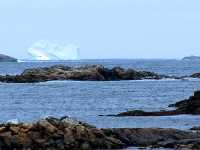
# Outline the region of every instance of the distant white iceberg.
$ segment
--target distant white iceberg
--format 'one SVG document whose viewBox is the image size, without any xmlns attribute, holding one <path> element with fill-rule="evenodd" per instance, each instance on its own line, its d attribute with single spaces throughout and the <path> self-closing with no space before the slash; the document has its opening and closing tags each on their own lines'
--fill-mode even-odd
<svg viewBox="0 0 200 150">
<path fill-rule="evenodd" d="M 40 60 L 44 61 L 53 60 L 75 60 L 79 59 L 79 49 L 76 45 L 72 44 L 67 45 L 63 45 L 55 43 L 52 43 L 48 41 L 39 41 L 32 45 L 28 50 L 28 52 L 31 57 L 30 59 L 33 60 Z"/>
</svg>

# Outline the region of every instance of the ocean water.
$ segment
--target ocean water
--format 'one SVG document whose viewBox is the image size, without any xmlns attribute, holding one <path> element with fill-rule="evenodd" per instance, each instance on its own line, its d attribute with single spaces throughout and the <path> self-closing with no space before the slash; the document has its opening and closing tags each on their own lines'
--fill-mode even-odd
<svg viewBox="0 0 200 150">
<path fill-rule="evenodd" d="M 170 128 L 187 129 L 200 124 L 200 116 L 184 115 L 160 117 L 103 117 L 98 115 L 116 114 L 120 112 L 135 109 L 141 109 L 147 111 L 173 109 L 168 107 L 169 104 L 182 100 L 192 95 L 195 90 L 200 90 L 200 79 L 189 79 L 187 80 L 152 80 L 130 81 L 54 81 L 39 83 L 0 83 L 0 122 L 5 122 L 11 119 L 17 119 L 28 122 L 36 121 L 41 118 L 47 116 L 55 116 L 59 117 L 64 116 L 70 116 L 79 120 L 87 122 L 100 128 L 145 127 L 155 127 Z M 24 69 L 28 68 L 49 66 L 57 64 L 63 64 L 73 66 L 78 66 L 88 64 L 101 64 L 107 67 L 119 66 L 127 68 L 135 68 L 139 70 L 144 70 L 153 71 L 160 74 L 175 75 L 181 76 L 188 75 L 196 72 L 200 72 L 200 62 L 195 62 L 172 60 L 84 60 L 80 61 L 54 62 L 33 62 L 11 63 L 0 63 L 0 74 L 20 74 Z M 135 148 L 131 148 L 128 150 L 132 150 Z"/>
</svg>

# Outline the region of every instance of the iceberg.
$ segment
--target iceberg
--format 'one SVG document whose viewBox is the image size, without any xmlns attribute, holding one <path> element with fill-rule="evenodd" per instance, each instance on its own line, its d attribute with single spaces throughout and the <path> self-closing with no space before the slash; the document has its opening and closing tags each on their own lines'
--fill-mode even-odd
<svg viewBox="0 0 200 150">
<path fill-rule="evenodd" d="M 35 43 L 28 49 L 28 53 L 31 57 L 31 60 L 38 60 L 42 61 L 55 60 L 75 60 L 79 59 L 79 48 L 75 45 L 73 44 L 63 45 L 55 43 L 52 43 L 48 41 L 40 41 Z"/>
</svg>

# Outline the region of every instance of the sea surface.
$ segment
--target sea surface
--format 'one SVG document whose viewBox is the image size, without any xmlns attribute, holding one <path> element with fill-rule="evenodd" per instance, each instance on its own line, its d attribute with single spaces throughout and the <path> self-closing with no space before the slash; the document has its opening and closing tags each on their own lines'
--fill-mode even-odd
<svg viewBox="0 0 200 150">
<path fill-rule="evenodd" d="M 200 90 L 200 79 L 189 79 L 187 80 L 152 80 L 130 81 L 54 81 L 39 83 L 28 83 L 24 84 L 20 83 L 0 83 L 0 122 L 5 122 L 12 119 L 17 119 L 21 121 L 32 122 L 37 120 L 46 116 L 54 116 L 56 117 L 69 116 L 96 126 L 100 128 L 116 128 L 129 127 L 133 128 L 138 127 L 151 127 L 174 128 L 187 130 L 193 126 L 200 125 L 200 116 L 184 115 L 160 117 L 103 117 L 98 115 L 116 114 L 120 112 L 135 109 L 141 109 L 147 111 L 151 111 L 173 109 L 168 107 L 168 105 L 187 98 L 192 95 L 195 90 Z M 11 74 L 20 74 L 24 69 L 38 67 L 42 67 L 60 64 L 75 66 L 79 66 L 89 64 L 101 64 L 108 67 L 120 66 L 126 68 L 133 68 L 140 70 L 152 71 L 161 74 L 181 76 L 189 75 L 200 71 L 200 62 L 196 61 L 197 62 L 174 60 L 83 60 L 79 61 L 46 62 L 31 62 L 9 63 L 0 63 L 0 75 Z M 127 150 L 132 150 L 136 148 L 130 148 Z"/>
</svg>

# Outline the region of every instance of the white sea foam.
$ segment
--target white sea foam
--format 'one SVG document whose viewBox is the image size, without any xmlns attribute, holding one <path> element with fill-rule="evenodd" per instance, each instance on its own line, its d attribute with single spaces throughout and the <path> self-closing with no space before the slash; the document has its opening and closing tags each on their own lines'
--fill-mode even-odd
<svg viewBox="0 0 200 150">
<path fill-rule="evenodd" d="M 19 124 L 19 120 L 17 119 L 12 119 L 10 120 L 9 120 L 5 123 L 12 124 Z"/>
</svg>

